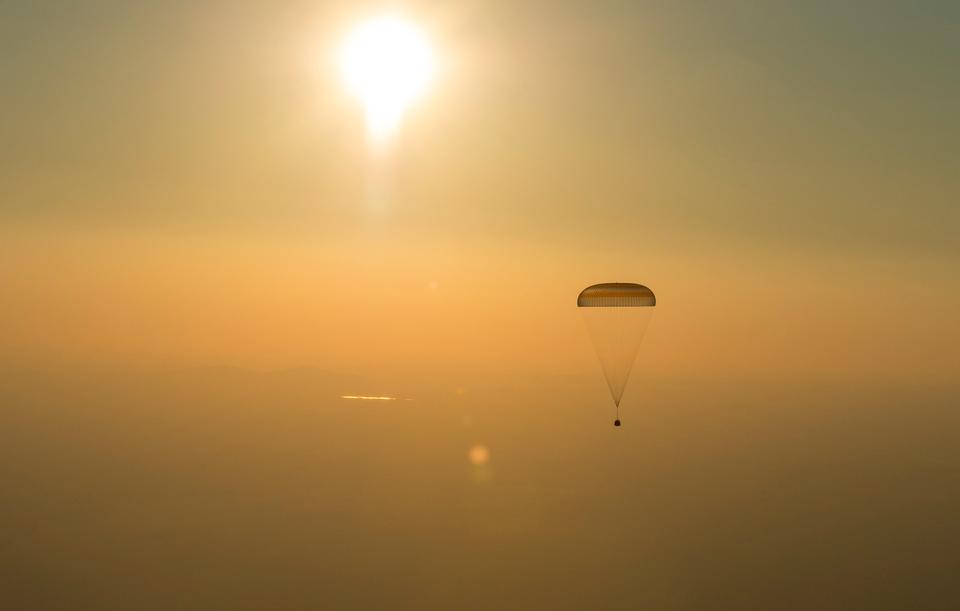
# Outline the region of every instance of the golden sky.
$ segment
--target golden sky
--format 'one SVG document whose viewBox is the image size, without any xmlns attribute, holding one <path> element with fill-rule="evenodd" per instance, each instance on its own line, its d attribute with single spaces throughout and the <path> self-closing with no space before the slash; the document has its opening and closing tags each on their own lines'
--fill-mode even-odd
<svg viewBox="0 0 960 611">
<path fill-rule="evenodd" d="M 23 609 L 315 608 L 506 609 L 948 609 L 955 589 L 960 341 L 960 4 L 953 2 L 708 2 L 463 0 L 451 2 L 7 0 L 0 5 L 0 595 Z M 419 30 L 434 54 L 433 75 L 401 116 L 384 110 L 391 139 L 371 138 L 366 110 L 337 63 L 351 32 L 380 15 L 398 15 Z M 612 429 L 613 409 L 575 301 L 588 284 L 639 282 L 656 292 L 655 312 L 623 399 L 624 427 Z"/>
<path fill-rule="evenodd" d="M 656 290 L 661 303 L 644 352 L 659 373 L 765 372 L 944 379 L 957 374 L 957 174 L 957 79 L 944 78 L 955 70 L 956 42 L 937 12 L 883 4 L 870 9 L 769 6 L 684 7 L 652 4 L 420 3 L 387 6 L 361 3 L 211 4 L 102 3 L 45 9 L 43 3 L 13 5 L 3 23 L 5 87 L 0 182 L 3 243 L 0 352 L 9 359 L 228 364 L 270 368 L 307 364 L 352 369 L 457 367 L 579 372 L 591 366 L 571 304 L 580 287 L 611 279 L 643 282 Z M 352 26 L 383 13 L 401 15 L 423 31 L 436 54 L 436 77 L 409 110 L 388 151 L 370 149 L 361 106 L 347 92 L 334 58 Z"/>
</svg>

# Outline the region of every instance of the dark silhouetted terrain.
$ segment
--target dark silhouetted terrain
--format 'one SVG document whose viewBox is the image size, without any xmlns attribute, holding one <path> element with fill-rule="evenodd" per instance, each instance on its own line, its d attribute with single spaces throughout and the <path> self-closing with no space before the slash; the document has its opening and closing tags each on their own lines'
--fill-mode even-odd
<svg viewBox="0 0 960 611">
<path fill-rule="evenodd" d="M 627 406 L 623 429 L 614 430 L 600 378 L 474 379 L 458 390 L 430 380 L 371 380 L 306 369 L 263 374 L 229 368 L 155 374 L 3 374 L 0 419 L 0 590 L 5 609 L 759 609 L 949 609 L 960 603 L 955 564 L 960 546 L 960 420 L 957 390 L 926 388 L 847 388 L 795 383 L 772 385 L 646 380 L 630 390 L 647 393 L 645 408 Z M 490 463 L 475 467 L 466 458 L 474 443 L 489 447 Z M 412 401 L 343 401 L 340 394 L 384 394 Z"/>
</svg>

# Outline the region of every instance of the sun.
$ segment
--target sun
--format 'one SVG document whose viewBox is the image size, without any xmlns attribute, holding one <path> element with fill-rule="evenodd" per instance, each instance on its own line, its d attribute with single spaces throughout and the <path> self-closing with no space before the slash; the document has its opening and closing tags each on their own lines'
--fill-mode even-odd
<svg viewBox="0 0 960 611">
<path fill-rule="evenodd" d="M 435 64 L 433 51 L 426 37 L 421 30 L 411 23 L 398 17 L 387 16 L 371 20 L 360 25 L 348 35 L 340 52 L 339 65 L 349 92 L 358 98 L 365 109 L 368 132 L 378 141 L 395 131 L 409 106 L 422 95 L 434 76 Z"/>
</svg>

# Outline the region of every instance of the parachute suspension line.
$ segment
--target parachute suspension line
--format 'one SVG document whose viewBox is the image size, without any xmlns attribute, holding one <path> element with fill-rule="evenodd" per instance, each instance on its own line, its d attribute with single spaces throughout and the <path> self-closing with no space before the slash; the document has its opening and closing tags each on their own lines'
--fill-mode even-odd
<svg viewBox="0 0 960 611">
<path fill-rule="evenodd" d="M 614 340 L 617 345 L 617 350 L 616 354 L 622 354 L 623 348 L 623 308 L 617 307 L 611 308 L 613 315 L 615 327 L 618 331 Z M 620 400 L 624 398 L 622 394 L 613 402 L 616 407 L 617 413 L 616 417 L 613 422 L 613 426 L 620 426 Z"/>
<path fill-rule="evenodd" d="M 620 426 L 620 403 L 637 356 L 637 352 L 657 299 L 649 288 L 634 283 L 606 283 L 593 285 L 583 290 L 578 297 L 577 304 L 581 308 L 615 405 L 615 426 Z"/>
<path fill-rule="evenodd" d="M 618 333 L 618 353 L 623 354 L 626 333 L 624 325 L 628 316 L 628 308 L 618 307 L 615 310 L 617 317 L 617 328 L 621 330 Z M 620 414 L 620 404 L 622 400 L 622 388 L 621 395 L 616 402 L 617 406 L 617 420 L 619 420 Z M 627 375 L 625 371 L 624 378 L 624 386 L 625 388 Z M 626 365 L 628 371 L 632 364 L 631 362 Z"/>
<path fill-rule="evenodd" d="M 617 350 L 617 354 L 624 354 L 625 332 L 625 322 L 628 317 L 627 308 L 619 307 L 614 307 L 613 312 L 615 319 L 616 328 L 618 331 L 616 336 Z M 620 426 L 620 404 L 622 400 L 623 389 L 620 389 L 620 396 L 615 400 L 616 412 L 615 426 Z"/>
</svg>

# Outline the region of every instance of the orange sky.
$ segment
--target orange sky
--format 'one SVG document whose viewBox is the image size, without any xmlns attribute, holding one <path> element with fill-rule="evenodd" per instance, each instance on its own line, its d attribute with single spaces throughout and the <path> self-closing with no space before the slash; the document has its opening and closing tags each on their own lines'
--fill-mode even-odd
<svg viewBox="0 0 960 611">
<path fill-rule="evenodd" d="M 636 279 L 630 273 L 639 267 L 649 271 L 642 279 L 658 289 L 657 311 L 641 353 L 639 370 L 656 376 L 708 377 L 727 376 L 817 377 L 942 382 L 956 374 L 955 342 L 958 338 L 955 290 L 948 282 L 952 271 L 936 258 L 918 261 L 804 256 L 771 246 L 760 260 L 747 252 L 716 253 L 708 249 L 612 245 L 586 252 L 546 244 L 421 236 L 409 241 L 386 233 L 364 240 L 336 238 L 323 242 L 248 235 L 219 236 L 98 231 L 94 236 L 60 229 L 54 234 L 21 231 L 7 242 L 15 258 L 4 259 L 4 346 L 6 354 L 38 363 L 49 359 L 80 363 L 192 366 L 223 364 L 265 369 L 312 365 L 348 372 L 463 371 L 594 373 L 595 363 L 574 303 L 578 289 L 597 278 Z"/>
<path fill-rule="evenodd" d="M 536 7 L 410 4 L 399 9 L 429 35 L 439 66 L 435 82 L 410 110 L 393 146 L 379 154 L 368 149 L 361 108 L 346 92 L 333 58 L 351 25 L 376 12 L 350 3 L 293 6 L 284 13 L 263 2 L 230 11 L 154 3 L 139 10 L 112 8 L 109 29 L 98 20 L 107 6 L 43 16 L 20 8 L 4 65 L 21 77 L 0 120 L 8 142 L 0 168 L 1 240 L 0 356 L 8 360 L 237 365 L 268 368 L 313 364 L 350 370 L 459 368 L 582 372 L 593 366 L 572 302 L 583 285 L 612 280 L 643 282 L 657 291 L 660 305 L 641 357 L 646 368 L 661 375 L 790 374 L 941 380 L 957 375 L 956 205 L 960 187 L 949 167 L 954 154 L 956 82 L 934 78 L 943 67 L 941 25 L 928 17 L 899 35 L 928 42 L 894 55 L 879 34 L 842 10 L 827 31 L 824 13 L 784 8 L 726 13 L 667 7 L 565 8 L 546 21 Z M 811 50 L 806 34 L 828 31 Z M 877 19 L 899 22 L 878 7 Z M 44 25 L 49 37 L 30 36 Z"/>
<path fill-rule="evenodd" d="M 658 2 L 634 0 L 290 1 L 6 0 L 0 3 L 0 607 L 15 609 L 731 609 L 957 609 L 956 549 L 960 548 L 960 239 L 959 3 L 939 0 Z M 363 105 L 347 91 L 335 59 L 350 28 L 387 9 L 400 13 L 424 31 L 436 53 L 436 77 L 409 108 L 388 146 L 372 147 Z M 588 284 L 640 282 L 655 291 L 657 305 L 618 414 L 575 304 Z"/>
</svg>

